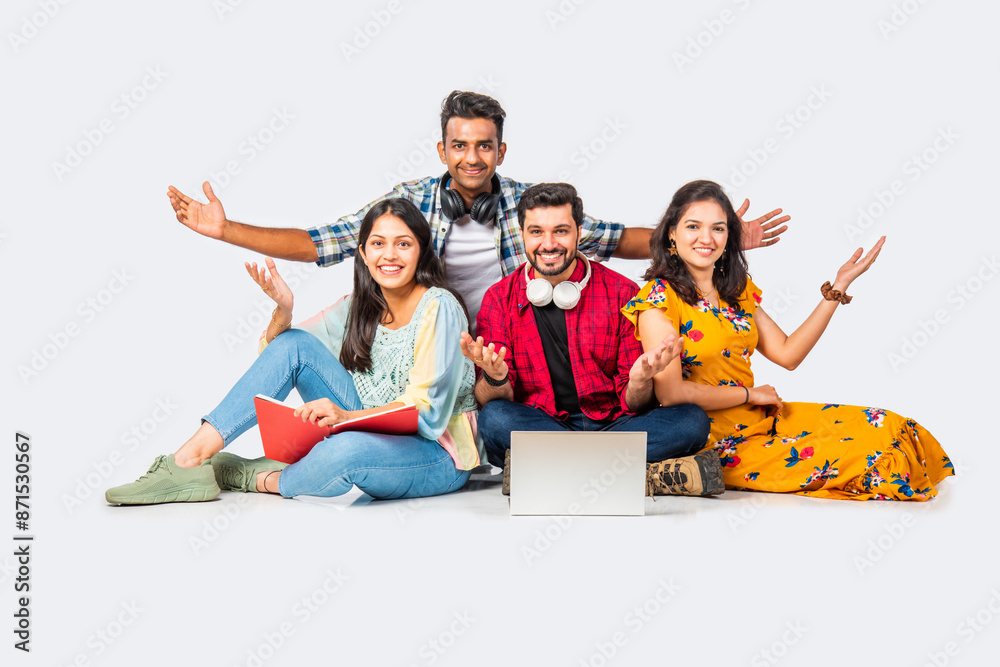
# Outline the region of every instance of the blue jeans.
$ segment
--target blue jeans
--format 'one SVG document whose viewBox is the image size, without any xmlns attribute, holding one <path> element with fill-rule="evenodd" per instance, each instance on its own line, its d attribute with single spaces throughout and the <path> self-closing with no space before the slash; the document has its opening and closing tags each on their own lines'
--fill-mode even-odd
<svg viewBox="0 0 1000 667">
<path fill-rule="evenodd" d="M 505 400 L 492 400 L 481 409 L 478 420 L 479 432 L 485 445 L 489 462 L 494 466 L 503 467 L 505 453 L 510 447 L 510 432 L 518 431 L 645 431 L 647 435 L 647 462 L 693 455 L 705 447 L 710 429 L 710 421 L 703 410 L 692 404 L 685 404 L 668 407 L 658 407 L 637 415 L 622 415 L 613 420 L 594 420 L 581 413 L 571 414 L 562 422 L 540 409 Z"/>
<path fill-rule="evenodd" d="M 377 499 L 422 497 L 443 494 L 459 489 L 468 479 L 470 471 L 457 470 L 449 453 L 435 441 L 427 439 L 417 434 L 400 436 L 359 432 L 346 432 L 330 436 L 316 445 L 305 457 L 284 469 L 278 479 L 281 496 L 307 495 L 329 497 L 344 494 L 355 486 Z M 213 411 L 204 417 L 222 436 L 225 446 L 257 423 L 253 397 L 260 393 L 283 401 L 294 387 L 306 402 L 326 397 L 345 410 L 358 410 L 363 407 L 350 374 L 323 344 L 310 333 L 290 329 L 274 339 Z"/>
</svg>

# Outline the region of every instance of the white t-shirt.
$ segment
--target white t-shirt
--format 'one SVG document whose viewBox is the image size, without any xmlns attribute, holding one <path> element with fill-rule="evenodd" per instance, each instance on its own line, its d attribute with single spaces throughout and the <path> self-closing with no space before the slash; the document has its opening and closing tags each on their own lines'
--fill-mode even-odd
<svg viewBox="0 0 1000 667">
<path fill-rule="evenodd" d="M 469 312 L 471 333 L 475 335 L 476 318 L 486 291 L 503 277 L 496 245 L 494 226 L 477 223 L 467 214 L 452 224 L 447 236 L 443 261 L 449 284 L 462 295 Z"/>
</svg>

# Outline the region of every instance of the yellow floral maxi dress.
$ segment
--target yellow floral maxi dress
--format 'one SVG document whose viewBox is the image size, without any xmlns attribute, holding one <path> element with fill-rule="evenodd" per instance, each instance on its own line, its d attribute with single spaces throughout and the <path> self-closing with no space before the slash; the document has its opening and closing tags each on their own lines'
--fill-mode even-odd
<svg viewBox="0 0 1000 667">
<path fill-rule="evenodd" d="M 928 500 L 938 494 L 934 486 L 953 473 L 953 466 L 936 439 L 915 422 L 883 409 L 845 405 L 784 402 L 780 415 L 768 417 L 763 406 L 743 405 L 707 412 L 712 422 L 708 449 L 714 449 L 720 457 L 727 488 L 799 494 L 834 499 Z M 665 281 L 651 281 L 621 311 L 635 324 L 639 311 L 660 307 L 685 340 L 681 359 L 683 379 L 712 386 L 754 386 L 750 360 L 759 340 L 753 316 L 761 300 L 761 291 L 749 280 L 737 304 L 721 302 L 718 309 L 703 299 L 693 306 L 683 301 Z"/>
</svg>

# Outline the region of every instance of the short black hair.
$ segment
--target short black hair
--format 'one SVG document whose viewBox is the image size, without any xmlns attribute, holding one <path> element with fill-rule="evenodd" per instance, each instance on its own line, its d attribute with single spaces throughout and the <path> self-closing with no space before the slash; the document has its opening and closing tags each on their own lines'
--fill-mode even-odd
<svg viewBox="0 0 1000 667">
<path fill-rule="evenodd" d="M 499 144 L 503 138 L 503 125 L 506 113 L 497 101 L 491 97 L 475 93 L 455 90 L 450 93 L 442 103 L 441 114 L 442 141 L 446 141 L 445 133 L 448 121 L 454 117 L 469 119 L 484 118 L 492 121 L 496 126 Z"/>
<path fill-rule="evenodd" d="M 523 229 L 527 211 L 538 208 L 551 207 L 558 207 L 570 204 L 574 221 L 579 228 L 582 224 L 584 214 L 582 200 L 578 195 L 575 187 L 567 183 L 542 183 L 531 186 L 521 195 L 517 208 L 519 226 Z"/>
</svg>

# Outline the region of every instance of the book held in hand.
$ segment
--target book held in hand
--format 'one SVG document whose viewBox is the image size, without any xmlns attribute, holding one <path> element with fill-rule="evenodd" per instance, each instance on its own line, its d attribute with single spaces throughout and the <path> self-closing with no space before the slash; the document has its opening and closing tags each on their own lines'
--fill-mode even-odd
<svg viewBox="0 0 1000 667">
<path fill-rule="evenodd" d="M 315 444 L 333 434 L 349 431 L 363 431 L 398 435 L 417 433 L 418 413 L 415 406 L 405 405 L 389 410 L 345 421 L 333 426 L 319 426 L 294 415 L 295 408 L 275 399 L 262 395 L 257 395 L 254 400 L 259 428 L 265 456 L 270 459 L 292 464 L 307 454 Z"/>
</svg>

